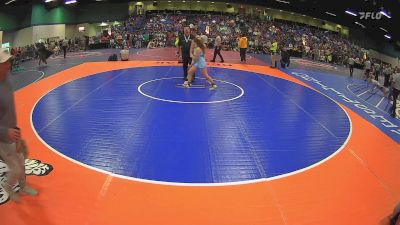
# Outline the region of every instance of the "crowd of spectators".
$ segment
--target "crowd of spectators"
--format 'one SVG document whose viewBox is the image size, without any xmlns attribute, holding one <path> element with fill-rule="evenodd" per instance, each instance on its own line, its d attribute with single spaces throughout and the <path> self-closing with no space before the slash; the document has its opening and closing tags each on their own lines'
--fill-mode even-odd
<svg viewBox="0 0 400 225">
<path fill-rule="evenodd" d="M 136 48 L 149 47 L 147 48 L 170 47 L 175 45 L 176 38 L 181 31 L 184 25 L 189 25 L 196 34 L 206 34 L 209 38 L 209 47 L 212 47 L 213 40 L 217 35 L 221 36 L 223 44 L 223 50 L 238 50 L 237 44 L 240 37 L 241 33 L 246 33 L 249 41 L 248 53 L 266 53 L 270 47 L 273 41 L 277 41 L 280 48 L 286 47 L 290 49 L 292 53 L 298 56 L 320 61 L 338 64 L 346 64 L 349 57 L 355 58 L 356 63 L 362 64 L 364 59 L 364 52 L 362 48 L 352 43 L 347 39 L 336 32 L 332 32 L 314 27 L 281 21 L 262 20 L 248 16 L 226 15 L 176 15 L 164 14 L 162 15 L 153 15 L 132 17 L 118 25 L 112 26 L 111 33 L 109 40 L 112 47 L 122 48 L 126 45 Z"/>
<path fill-rule="evenodd" d="M 354 59 L 355 63 L 362 66 L 366 58 L 364 50 L 336 32 L 329 31 L 319 28 L 289 22 L 256 18 L 250 16 L 197 14 L 152 14 L 145 16 L 132 16 L 118 24 L 112 25 L 96 36 L 92 37 L 68 39 L 68 51 L 73 51 L 85 49 L 92 45 L 103 44 L 102 46 L 124 49 L 125 47 L 132 48 L 159 48 L 176 46 L 178 36 L 182 31 L 184 26 L 190 26 L 194 34 L 208 35 L 208 46 L 213 48 L 214 39 L 219 35 L 222 39 L 222 50 L 238 51 L 237 43 L 242 33 L 246 34 L 249 42 L 247 52 L 250 53 L 267 54 L 273 42 L 279 42 L 279 49 L 288 49 L 292 56 L 302 57 L 314 60 L 342 65 L 347 65 L 350 57 Z M 12 53 L 21 60 L 37 59 L 37 44 L 13 49 Z M 56 55 L 60 54 L 62 40 L 58 41 L 45 41 L 45 47 Z"/>
</svg>

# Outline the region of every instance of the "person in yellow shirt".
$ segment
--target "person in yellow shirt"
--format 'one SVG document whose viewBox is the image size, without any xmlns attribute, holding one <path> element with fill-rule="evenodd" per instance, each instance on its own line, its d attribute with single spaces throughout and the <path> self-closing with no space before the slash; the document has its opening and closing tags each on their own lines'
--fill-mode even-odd
<svg viewBox="0 0 400 225">
<path fill-rule="evenodd" d="M 241 37 L 238 44 L 240 49 L 240 54 L 241 62 L 245 62 L 246 64 L 246 53 L 248 46 L 248 40 L 245 34 L 243 33 L 241 36 Z"/>
<path fill-rule="evenodd" d="M 271 66 L 272 68 L 276 68 L 277 66 L 277 60 L 278 42 L 275 40 L 274 40 L 270 48 L 271 56 L 271 62 L 272 60 Z"/>
</svg>

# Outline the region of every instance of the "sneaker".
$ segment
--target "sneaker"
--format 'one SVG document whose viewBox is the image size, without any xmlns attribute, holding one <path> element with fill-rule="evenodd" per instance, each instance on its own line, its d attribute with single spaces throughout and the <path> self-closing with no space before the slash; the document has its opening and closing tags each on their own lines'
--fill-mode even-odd
<svg viewBox="0 0 400 225">
<path fill-rule="evenodd" d="M 21 191 L 21 193 L 22 193 L 32 196 L 36 196 L 38 195 L 38 191 L 29 186 L 26 185 Z"/>
<path fill-rule="evenodd" d="M 211 60 L 209 61 L 214 63 L 215 61 L 216 60 Z"/>
<path fill-rule="evenodd" d="M 224 63 L 224 60 L 219 61 L 222 63 Z"/>
<path fill-rule="evenodd" d="M 213 84 L 210 88 L 209 90 L 216 90 L 217 86 L 216 84 Z"/>
<path fill-rule="evenodd" d="M 192 85 L 187 81 L 185 81 L 182 86 L 185 88 L 188 88 Z"/>
</svg>

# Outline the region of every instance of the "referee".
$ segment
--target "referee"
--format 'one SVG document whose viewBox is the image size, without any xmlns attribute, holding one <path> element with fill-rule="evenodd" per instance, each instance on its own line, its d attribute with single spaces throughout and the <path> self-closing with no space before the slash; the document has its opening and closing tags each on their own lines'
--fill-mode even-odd
<svg viewBox="0 0 400 225">
<path fill-rule="evenodd" d="M 188 67 L 192 62 L 191 53 L 190 55 L 192 48 L 192 40 L 193 42 L 195 36 L 191 35 L 191 31 L 189 26 L 185 26 L 184 29 L 184 33 L 179 38 L 178 47 L 179 45 L 179 55 L 182 60 L 183 64 L 183 78 L 186 82 L 187 81 L 188 71 Z"/>
</svg>

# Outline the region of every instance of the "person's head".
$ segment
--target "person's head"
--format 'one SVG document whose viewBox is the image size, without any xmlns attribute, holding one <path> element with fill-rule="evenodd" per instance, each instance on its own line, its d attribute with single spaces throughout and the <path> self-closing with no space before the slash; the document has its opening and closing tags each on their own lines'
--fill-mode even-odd
<svg viewBox="0 0 400 225">
<path fill-rule="evenodd" d="M 12 56 L 4 49 L 0 49 L 0 81 L 2 81 L 6 78 L 8 74 L 11 69 L 12 63 L 11 64 Z"/>
<path fill-rule="evenodd" d="M 246 35 L 247 34 L 243 33 L 242 32 L 241 37 L 246 37 Z"/>
<path fill-rule="evenodd" d="M 194 40 L 195 45 L 196 43 L 196 47 L 199 47 L 204 53 L 205 51 L 205 47 L 203 41 L 201 37 L 196 37 Z"/>
<path fill-rule="evenodd" d="M 191 30 L 189 26 L 185 26 L 184 29 L 184 35 L 188 36 L 189 35 L 191 34 Z"/>
</svg>

